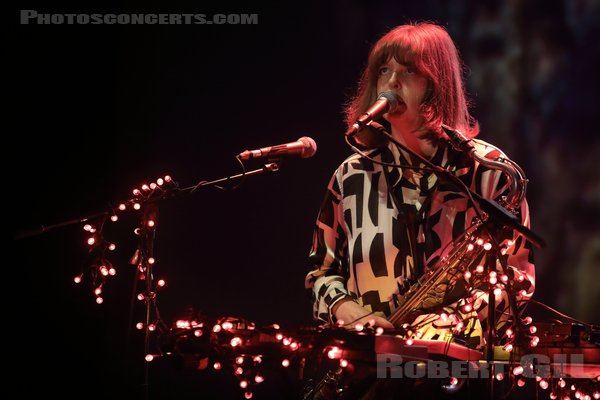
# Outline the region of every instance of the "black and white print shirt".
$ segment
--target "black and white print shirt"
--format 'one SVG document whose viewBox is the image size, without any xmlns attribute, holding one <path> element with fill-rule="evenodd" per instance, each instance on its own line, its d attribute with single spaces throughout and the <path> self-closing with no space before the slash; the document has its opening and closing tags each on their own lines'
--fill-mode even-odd
<svg viewBox="0 0 600 400">
<path fill-rule="evenodd" d="M 313 290 L 313 316 L 318 322 L 332 323 L 332 305 L 349 296 L 368 310 L 388 318 L 394 311 L 400 298 L 417 279 L 441 257 L 448 244 L 455 240 L 471 225 L 475 212 L 468 204 L 466 195 L 453 185 L 438 181 L 435 174 L 413 169 L 382 166 L 356 154 L 346 159 L 337 169 L 330 180 L 316 223 L 309 259 L 310 272 L 306 275 L 305 286 Z M 496 169 L 491 169 L 456 151 L 445 140 L 440 140 L 430 161 L 455 174 L 472 190 L 489 199 L 499 200 L 509 190 L 505 175 Z M 514 273 L 523 274 L 526 284 L 517 299 L 522 304 L 532 296 L 534 287 L 534 269 L 531 245 L 517 234 L 511 238 L 514 243 L 505 255 L 508 265 L 513 267 Z M 369 156 L 378 161 L 400 165 L 414 165 L 409 155 L 390 142 L 386 147 L 370 151 Z M 491 159 L 506 157 L 500 150 L 483 141 L 474 139 L 472 143 L 479 154 Z M 524 199 L 516 214 L 525 226 L 529 226 L 529 212 L 527 203 Z M 499 309 L 508 307 L 507 299 L 502 296 L 496 302 Z M 480 319 L 486 315 L 487 301 L 478 310 Z"/>
</svg>

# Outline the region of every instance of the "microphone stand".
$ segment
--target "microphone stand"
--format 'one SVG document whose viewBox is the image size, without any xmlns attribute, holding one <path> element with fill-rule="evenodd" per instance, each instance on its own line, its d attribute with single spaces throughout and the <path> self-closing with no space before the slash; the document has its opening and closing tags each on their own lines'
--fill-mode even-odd
<svg viewBox="0 0 600 400">
<path fill-rule="evenodd" d="M 362 124 L 361 129 L 370 126 L 385 136 L 393 143 L 427 166 L 437 176 L 439 180 L 453 183 L 469 197 L 478 216 L 482 216 L 480 210 L 486 213 L 488 218 L 483 225 L 492 245 L 492 251 L 488 252 L 486 259 L 486 269 L 489 277 L 489 272 L 496 270 L 497 255 L 500 251 L 497 236 L 504 227 L 508 227 L 522 234 L 524 238 L 539 248 L 545 247 L 545 240 L 520 223 L 518 219 L 495 201 L 487 199 L 465 186 L 462 181 L 451 172 L 435 164 L 418 154 L 396 139 L 381 125 L 375 122 L 371 122 L 367 124 Z M 495 323 L 496 317 L 494 285 L 489 284 L 488 296 L 488 325 L 486 349 L 486 358 L 487 364 L 490 368 L 490 378 L 488 382 L 488 395 L 490 400 L 494 398 L 494 384 L 495 374 L 494 355 Z M 515 300 L 507 290 L 512 315 L 517 323 L 518 315 Z M 349 129 L 346 133 L 347 141 L 356 153 L 362 153 L 349 140 L 359 131 L 355 129 Z"/>
<path fill-rule="evenodd" d="M 131 261 L 137 268 L 134 280 L 138 278 L 145 280 L 144 299 L 145 303 L 144 346 L 144 356 L 151 357 L 150 333 L 156 329 L 158 324 L 162 324 L 156 301 L 156 286 L 154 282 L 153 267 L 154 262 L 153 255 L 156 228 L 160 201 L 184 194 L 191 194 L 201 187 L 219 187 L 219 184 L 240 180 L 248 176 L 253 176 L 280 171 L 281 159 L 274 158 L 269 160 L 262 168 L 210 181 L 201 181 L 195 185 L 181 189 L 176 184 L 166 187 L 157 186 L 147 194 L 141 193 L 137 196 L 120 203 L 132 205 L 136 204 L 143 210 L 139 230 L 139 245 Z M 37 235 L 58 228 L 88 221 L 100 217 L 104 217 L 114 213 L 114 209 L 72 219 L 59 223 L 47 226 L 42 226 L 17 234 L 15 238 L 20 239 Z M 143 395 L 145 400 L 149 398 L 149 359 L 147 358 L 144 367 Z"/>
</svg>

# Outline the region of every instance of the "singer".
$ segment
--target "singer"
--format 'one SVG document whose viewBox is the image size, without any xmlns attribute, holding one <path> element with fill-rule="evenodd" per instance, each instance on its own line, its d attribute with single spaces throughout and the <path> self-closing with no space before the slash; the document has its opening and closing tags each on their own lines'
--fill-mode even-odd
<svg viewBox="0 0 600 400">
<path fill-rule="evenodd" d="M 440 125 L 444 124 L 460 131 L 468 138 L 478 153 L 492 159 L 505 155 L 493 145 L 474 138 L 479 133 L 479 125 L 470 115 L 461 72 L 462 64 L 452 39 L 443 27 L 430 23 L 411 23 L 393 28 L 373 45 L 356 93 L 345 108 L 347 128 L 374 160 L 399 166 L 382 166 L 356 154 L 344 160 L 331 177 L 316 221 L 305 286 L 312 291 L 314 319 L 328 325 L 342 319 L 344 326 L 351 328 L 358 324 L 374 324 L 384 328 L 393 328 L 388 319 L 410 286 L 436 263 L 449 245 L 470 226 L 476 214 L 468 202 L 465 194 L 450 184 L 439 182 L 435 174 L 421 169 L 425 166 L 368 124 L 373 111 L 382 110 L 381 93 L 390 92 L 396 96 L 397 104 L 391 104 L 379 120 L 393 137 L 410 149 L 456 175 L 473 191 L 488 199 L 500 200 L 506 195 L 509 187 L 505 173 L 478 162 L 452 146 Z M 440 340 L 460 339 L 472 348 L 482 348 L 482 334 L 488 309 L 486 293 L 482 290 L 474 302 L 472 311 L 450 316 L 447 320 L 423 318 L 411 325 L 420 327 L 414 334 L 423 339 Z M 511 271 L 523 281 L 517 300 L 520 307 L 532 296 L 534 288 L 534 269 L 531 246 L 516 234 L 505 240 L 515 242 L 506 255 Z M 496 297 L 497 321 L 507 316 L 508 299 L 503 294 Z M 528 204 L 524 198 L 516 208 L 516 214 L 524 226 L 529 226 Z M 451 331 L 452 321 L 464 320 L 464 328 L 460 334 Z"/>
</svg>

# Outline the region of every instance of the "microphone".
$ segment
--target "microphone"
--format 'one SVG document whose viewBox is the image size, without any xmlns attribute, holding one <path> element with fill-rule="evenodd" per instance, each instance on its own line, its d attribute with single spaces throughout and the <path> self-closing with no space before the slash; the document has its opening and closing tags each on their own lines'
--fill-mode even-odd
<svg viewBox="0 0 600 400">
<path fill-rule="evenodd" d="M 358 118 L 354 124 L 350 127 L 346 133 L 346 136 L 354 135 L 366 126 L 370 125 L 372 121 L 378 119 L 385 113 L 394 111 L 398 106 L 398 99 L 395 93 L 389 91 L 381 93 L 373 105 L 363 114 Z"/>
<path fill-rule="evenodd" d="M 307 158 L 311 157 L 316 153 L 317 147 L 316 143 L 312 138 L 304 136 L 294 142 L 252 150 L 246 150 L 237 156 L 240 160 L 245 160 L 257 158 L 271 157 L 274 158 L 286 156 L 299 156 L 302 158 Z"/>
<path fill-rule="evenodd" d="M 463 133 L 444 124 L 441 124 L 441 127 L 447 135 L 449 139 L 450 143 L 455 150 L 459 151 L 463 151 L 469 153 L 475 149 L 471 143 L 471 139 L 465 137 Z"/>
</svg>

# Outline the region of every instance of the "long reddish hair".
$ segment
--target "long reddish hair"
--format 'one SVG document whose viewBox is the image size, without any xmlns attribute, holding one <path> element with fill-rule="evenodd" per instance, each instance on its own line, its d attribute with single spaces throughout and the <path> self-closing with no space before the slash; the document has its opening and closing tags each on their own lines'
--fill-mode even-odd
<svg viewBox="0 0 600 400">
<path fill-rule="evenodd" d="M 377 99 L 376 88 L 379 68 L 393 57 L 398 63 L 413 66 L 428 79 L 428 87 L 426 95 L 421 106 L 421 113 L 425 120 L 419 130 L 424 138 L 432 140 L 446 136 L 440 126 L 443 123 L 459 130 L 469 137 L 475 137 L 479 132 L 479 126 L 469 113 L 462 74 L 462 64 L 456 47 L 446 30 L 439 25 L 421 22 L 402 25 L 391 30 L 378 40 L 370 51 L 367 65 L 361 76 L 356 95 L 350 100 L 345 109 L 345 119 L 348 127 L 355 123 L 356 119 L 370 107 Z M 356 139 L 368 147 L 376 147 L 385 143 L 382 137 L 369 129 L 365 129 Z"/>
</svg>

